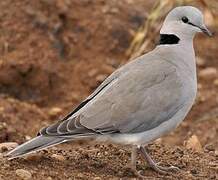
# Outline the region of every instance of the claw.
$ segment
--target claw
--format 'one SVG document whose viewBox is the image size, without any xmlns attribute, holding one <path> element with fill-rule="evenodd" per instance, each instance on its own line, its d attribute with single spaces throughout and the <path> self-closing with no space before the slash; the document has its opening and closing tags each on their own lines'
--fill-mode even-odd
<svg viewBox="0 0 218 180">
<path fill-rule="evenodd" d="M 151 168 L 157 172 L 161 174 L 168 174 L 170 170 L 171 171 L 177 171 L 180 169 L 177 167 L 173 166 L 167 167 L 163 167 L 158 164 L 160 163 L 155 163 L 149 155 L 146 150 L 146 149 L 141 146 L 140 149 L 140 151 L 142 155 L 147 162 L 150 168 Z"/>
<path fill-rule="evenodd" d="M 160 163 L 159 161 L 158 163 L 154 163 L 154 165 L 155 166 L 163 171 L 167 171 L 165 172 L 172 171 L 179 171 L 180 169 L 178 167 L 170 165 L 172 166 L 168 167 L 164 167 L 159 165 Z M 151 166 L 153 166 L 152 164 L 150 167 L 153 168 Z"/>
<path fill-rule="evenodd" d="M 166 174 L 173 171 L 179 171 L 180 169 L 179 168 L 174 166 L 166 167 L 161 166 L 156 164 L 153 165 L 155 166 L 150 166 L 151 168 L 158 172 L 162 174 Z"/>
</svg>

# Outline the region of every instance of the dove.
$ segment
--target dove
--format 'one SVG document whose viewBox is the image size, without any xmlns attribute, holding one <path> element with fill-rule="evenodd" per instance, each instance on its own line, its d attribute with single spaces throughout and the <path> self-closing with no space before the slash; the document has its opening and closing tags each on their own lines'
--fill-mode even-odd
<svg viewBox="0 0 218 180">
<path fill-rule="evenodd" d="M 164 21 L 160 31 L 160 40 L 156 47 L 151 51 L 135 59 L 119 68 L 103 81 L 95 91 L 77 106 L 74 110 L 61 120 L 41 129 L 36 137 L 15 148 L 6 155 L 11 159 L 23 156 L 30 153 L 47 148 L 54 145 L 78 139 L 94 138 L 97 141 L 102 142 L 107 141 L 124 145 L 128 145 L 132 147 L 132 151 L 130 167 L 135 173 L 141 174 L 136 169 L 137 154 L 140 153 L 149 166 L 151 168 L 159 173 L 166 173 L 178 168 L 173 166 L 166 167 L 162 167 L 151 158 L 147 150 L 148 144 L 175 129 L 184 119 L 190 110 L 195 100 L 197 91 L 197 81 L 195 55 L 193 44 L 193 40 L 196 33 L 202 32 L 210 36 L 213 34 L 205 27 L 203 15 L 197 8 L 190 6 L 181 6 L 175 8 L 169 12 Z"/>
</svg>

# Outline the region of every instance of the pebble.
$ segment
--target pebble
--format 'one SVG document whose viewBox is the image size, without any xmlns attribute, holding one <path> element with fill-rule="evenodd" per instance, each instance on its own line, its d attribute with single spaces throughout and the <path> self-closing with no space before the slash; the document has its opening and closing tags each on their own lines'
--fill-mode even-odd
<svg viewBox="0 0 218 180">
<path fill-rule="evenodd" d="M 110 74 L 116 69 L 110 65 L 103 65 L 102 68 L 104 70 L 105 74 Z"/>
<path fill-rule="evenodd" d="M 42 157 L 42 155 L 38 153 L 34 154 L 30 154 L 24 157 L 26 160 L 33 161 L 39 161 Z"/>
<path fill-rule="evenodd" d="M 206 63 L 204 59 L 200 57 L 196 57 L 196 64 L 201 67 L 206 65 Z"/>
<path fill-rule="evenodd" d="M 214 85 L 217 86 L 218 86 L 218 79 L 215 79 L 213 82 Z"/>
<path fill-rule="evenodd" d="M 100 82 L 104 81 L 107 77 L 109 75 L 101 74 L 97 76 L 96 79 L 99 83 Z"/>
<path fill-rule="evenodd" d="M 94 177 L 93 180 L 101 180 L 103 178 L 98 177 Z"/>
<path fill-rule="evenodd" d="M 80 94 L 76 92 L 72 92 L 71 94 L 71 98 L 75 100 L 79 101 L 83 98 Z"/>
<path fill-rule="evenodd" d="M 82 173 L 78 173 L 77 176 L 80 178 L 84 178 L 84 175 Z"/>
<path fill-rule="evenodd" d="M 209 68 L 206 68 L 200 71 L 199 73 L 199 77 L 206 79 L 212 79 L 216 77 L 217 76 L 217 72 L 216 68 L 211 67 L 207 67 Z"/>
<path fill-rule="evenodd" d="M 28 171 L 23 169 L 17 169 L 15 172 L 17 176 L 18 176 L 24 180 L 28 180 L 32 178 L 32 174 Z"/>
<path fill-rule="evenodd" d="M 94 77 L 98 72 L 98 70 L 96 69 L 91 69 L 88 73 L 89 78 L 90 77 Z"/>
<path fill-rule="evenodd" d="M 27 140 L 28 142 L 31 138 L 32 140 L 32 137 L 27 135 L 25 137 L 26 142 Z"/>
<path fill-rule="evenodd" d="M 206 146 L 205 144 L 205 149 L 207 149 L 209 151 L 215 151 L 215 148 L 213 144 L 207 144 Z"/>
<path fill-rule="evenodd" d="M 19 145 L 15 142 L 4 142 L 6 143 L 1 143 L 0 146 L 0 152 L 3 152 L 11 150 L 18 146 Z"/>
<path fill-rule="evenodd" d="M 62 109 L 58 107 L 54 107 L 50 109 L 48 113 L 50 116 L 55 116 L 61 113 L 62 111 Z"/>
<path fill-rule="evenodd" d="M 52 158 L 60 161 L 64 161 L 65 159 L 65 157 L 61 155 L 56 154 L 52 154 L 51 157 Z"/>
<path fill-rule="evenodd" d="M 202 152 L 203 150 L 202 146 L 197 136 L 196 135 L 192 135 L 185 143 L 185 145 L 187 149 L 191 149 L 198 152 Z"/>
</svg>

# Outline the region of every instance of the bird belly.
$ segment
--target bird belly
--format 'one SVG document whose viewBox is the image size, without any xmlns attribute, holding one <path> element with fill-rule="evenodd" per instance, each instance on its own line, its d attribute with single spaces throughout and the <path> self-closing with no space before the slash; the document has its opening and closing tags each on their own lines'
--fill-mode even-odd
<svg viewBox="0 0 218 180">
<path fill-rule="evenodd" d="M 164 122 L 158 126 L 154 128 L 143 132 L 137 133 L 128 133 L 108 135 L 102 136 L 98 138 L 98 140 L 103 141 L 111 141 L 115 143 L 121 144 L 132 145 L 145 145 L 157 139 L 175 129 L 182 121 L 185 117 L 189 111 L 191 109 L 192 105 L 190 102 L 189 104 L 185 104 L 172 118 Z"/>
</svg>

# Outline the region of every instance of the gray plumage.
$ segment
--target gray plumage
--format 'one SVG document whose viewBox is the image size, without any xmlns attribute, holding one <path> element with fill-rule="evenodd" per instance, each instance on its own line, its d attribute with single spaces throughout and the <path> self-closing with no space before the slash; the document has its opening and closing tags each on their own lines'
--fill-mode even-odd
<svg viewBox="0 0 218 180">
<path fill-rule="evenodd" d="M 141 145 L 146 144 L 151 141 L 174 129 L 185 117 L 193 104 L 197 90 L 195 56 L 193 46 L 193 40 L 194 34 L 198 31 L 197 27 L 190 27 L 186 24 L 181 24 L 180 19 L 185 15 L 200 27 L 205 28 L 203 25 L 203 18 L 199 10 L 194 7 L 179 7 L 171 11 L 164 22 L 163 26 L 161 30 L 161 34 L 173 34 L 180 38 L 179 43 L 170 45 L 169 44 L 157 46 L 154 50 L 142 56 L 123 66 L 114 72 L 85 100 L 71 113 L 62 120 L 48 127 L 43 128 L 39 133 L 38 137 L 12 150 L 8 155 L 13 158 L 20 156 L 33 151 L 39 150 L 52 145 L 79 138 L 90 137 L 94 137 L 98 140 L 110 140 L 117 143 L 136 145 Z"/>
</svg>

